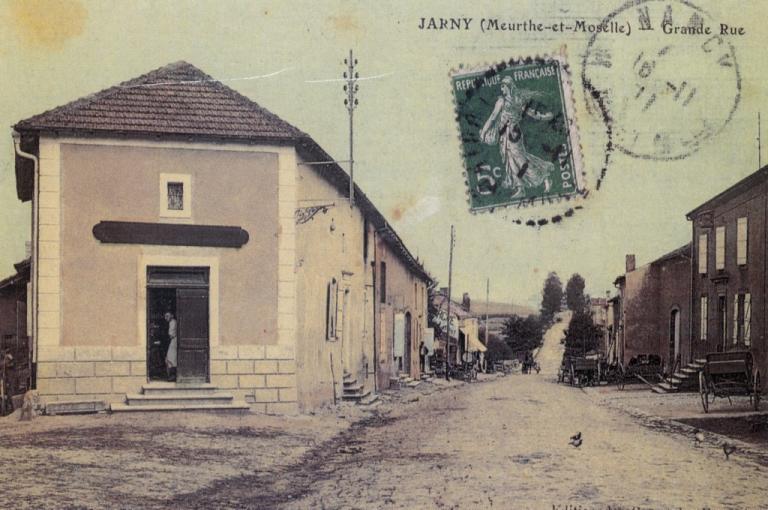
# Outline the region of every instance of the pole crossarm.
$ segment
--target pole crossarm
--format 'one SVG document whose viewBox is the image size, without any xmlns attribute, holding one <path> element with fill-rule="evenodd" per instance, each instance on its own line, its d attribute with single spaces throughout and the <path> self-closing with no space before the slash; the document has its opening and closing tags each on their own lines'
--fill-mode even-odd
<svg viewBox="0 0 768 510">
<path fill-rule="evenodd" d="M 344 102 L 349 114 L 349 167 L 350 176 L 349 185 L 349 195 L 350 207 L 354 206 L 354 176 L 353 127 L 354 111 L 358 104 L 357 94 L 359 87 L 357 83 L 359 79 L 359 74 L 356 68 L 358 61 L 353 55 L 353 51 L 349 50 L 349 57 L 344 60 L 344 64 L 347 66 L 347 70 L 343 72 L 343 77 L 345 81 L 343 88 L 346 96 Z"/>
</svg>

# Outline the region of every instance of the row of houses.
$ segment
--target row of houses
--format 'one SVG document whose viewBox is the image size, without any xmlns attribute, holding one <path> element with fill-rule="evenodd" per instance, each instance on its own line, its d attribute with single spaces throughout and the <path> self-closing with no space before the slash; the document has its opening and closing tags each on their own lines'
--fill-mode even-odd
<svg viewBox="0 0 768 510">
<path fill-rule="evenodd" d="M 356 184 L 351 201 L 349 175 L 307 134 L 186 62 L 179 62 L 21 121 L 14 126 L 15 166 L 18 198 L 32 203 L 31 256 L 28 264 L 29 302 L 24 329 L 29 331 L 30 382 L 45 402 L 98 399 L 116 404 L 151 390 L 177 390 L 184 385 L 225 391 L 259 411 L 278 413 L 306 412 L 339 399 L 347 386 L 365 393 L 385 389 L 400 372 L 419 378 L 418 348 L 427 328 L 427 290 L 433 279 L 376 207 Z M 174 328 L 177 348 L 176 380 L 171 382 L 166 359 Z"/>
<path fill-rule="evenodd" d="M 645 354 L 655 354 L 662 358 L 670 373 L 678 366 L 683 366 L 712 352 L 747 350 L 751 352 L 757 368 L 765 374 L 768 369 L 768 324 L 766 320 L 768 275 L 766 268 L 768 257 L 767 217 L 768 203 L 768 165 L 693 209 L 685 216 L 691 223 L 691 241 L 645 265 L 637 267 L 634 255 L 627 255 L 625 272 L 615 279 L 616 294 L 606 302 L 605 341 L 603 349 L 612 360 L 626 364 L 634 357 Z"/>
</svg>

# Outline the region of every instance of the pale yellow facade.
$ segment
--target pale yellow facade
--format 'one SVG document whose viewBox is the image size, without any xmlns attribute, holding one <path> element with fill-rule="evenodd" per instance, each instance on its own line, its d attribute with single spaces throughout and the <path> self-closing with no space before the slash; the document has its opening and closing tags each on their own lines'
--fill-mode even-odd
<svg viewBox="0 0 768 510">
<path fill-rule="evenodd" d="M 343 374 L 349 373 L 370 392 L 385 388 L 399 372 L 419 377 L 418 348 L 426 322 L 427 282 L 406 265 L 359 206 L 350 207 L 347 196 L 311 165 L 304 164 L 292 146 L 281 146 L 46 136 L 40 139 L 39 177 L 33 206 L 39 219 L 32 278 L 38 302 L 34 319 L 36 334 L 37 388 L 45 401 L 92 399 L 121 402 L 126 393 L 138 393 L 148 380 L 147 269 L 156 266 L 205 268 L 209 277 L 209 382 L 249 403 L 258 412 L 289 413 L 311 410 L 342 398 Z M 249 232 L 249 239 L 241 248 L 230 248 L 103 243 L 94 236 L 93 227 L 103 221 L 238 226 Z M 189 215 L 171 216 L 163 207 L 162 189 L 169 178 L 186 182 Z M 393 358 L 396 314 L 408 317 L 409 355 Z M 328 206 L 307 222 L 297 222 L 297 210 L 316 205 Z M 329 284 L 335 292 L 334 334 L 328 335 Z M 381 300 L 381 264 L 386 265 L 386 297 Z"/>
</svg>

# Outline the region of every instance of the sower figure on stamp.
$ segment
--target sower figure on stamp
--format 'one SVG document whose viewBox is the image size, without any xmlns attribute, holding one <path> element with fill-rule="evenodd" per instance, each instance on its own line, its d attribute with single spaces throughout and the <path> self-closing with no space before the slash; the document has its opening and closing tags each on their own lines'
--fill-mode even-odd
<svg viewBox="0 0 768 510">
<path fill-rule="evenodd" d="M 176 381 L 177 355 L 177 322 L 172 313 L 167 311 L 164 315 L 165 320 L 168 322 L 168 334 L 170 341 L 166 355 L 166 364 L 168 375 L 168 381 Z"/>
<path fill-rule="evenodd" d="M 544 192 L 550 191 L 551 183 L 550 175 L 555 171 L 554 164 L 543 160 L 531 154 L 526 150 L 520 124 L 525 114 L 536 120 L 545 121 L 551 120 L 553 116 L 552 112 L 541 113 L 530 107 L 528 102 L 539 93 L 516 88 L 512 78 L 506 75 L 501 82 L 501 95 L 498 99 L 492 112 L 480 132 L 480 139 L 487 145 L 498 145 L 502 160 L 505 164 L 506 176 L 501 185 L 512 190 L 512 198 L 523 193 L 525 187 L 537 187 L 544 184 Z"/>
</svg>

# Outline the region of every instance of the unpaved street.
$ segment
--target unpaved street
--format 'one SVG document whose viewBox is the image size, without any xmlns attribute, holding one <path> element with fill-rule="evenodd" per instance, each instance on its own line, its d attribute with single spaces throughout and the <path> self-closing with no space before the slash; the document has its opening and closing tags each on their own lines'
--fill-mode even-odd
<svg viewBox="0 0 768 510">
<path fill-rule="evenodd" d="M 549 331 L 539 357 L 543 371 L 538 375 L 512 375 L 470 384 L 424 383 L 393 398 L 368 418 L 351 408 L 342 409 L 343 416 L 330 415 L 293 418 L 186 415 L 136 417 L 94 416 L 37 419 L 30 424 L 0 423 L 0 481 L 4 489 L 2 507 L 53 508 L 428 508 L 543 508 L 550 509 L 633 508 L 765 508 L 768 503 L 767 467 L 737 451 L 729 461 L 715 444 L 697 444 L 692 436 L 639 424 L 636 418 L 605 405 L 600 393 L 554 384 L 567 318 Z M 569 436 L 581 430 L 584 439 L 580 449 L 568 445 Z"/>
<path fill-rule="evenodd" d="M 285 505 L 289 508 L 390 507 L 403 508 L 550 508 L 569 505 L 598 509 L 613 505 L 659 508 L 765 508 L 768 503 L 767 469 L 735 455 L 727 462 L 722 451 L 714 446 L 698 446 L 693 438 L 642 427 L 627 416 L 599 406 L 594 397 L 578 389 L 553 383 L 562 352 L 559 340 L 566 325 L 567 319 L 550 329 L 540 355 L 542 374 L 509 376 L 490 383 L 474 384 L 457 391 L 434 394 L 424 402 L 392 411 L 385 426 L 362 429 L 354 438 L 354 451 L 332 455 L 327 461 L 328 479 L 318 481 L 302 499 Z M 585 440 L 579 449 L 568 445 L 570 434 L 581 431 Z"/>
</svg>

